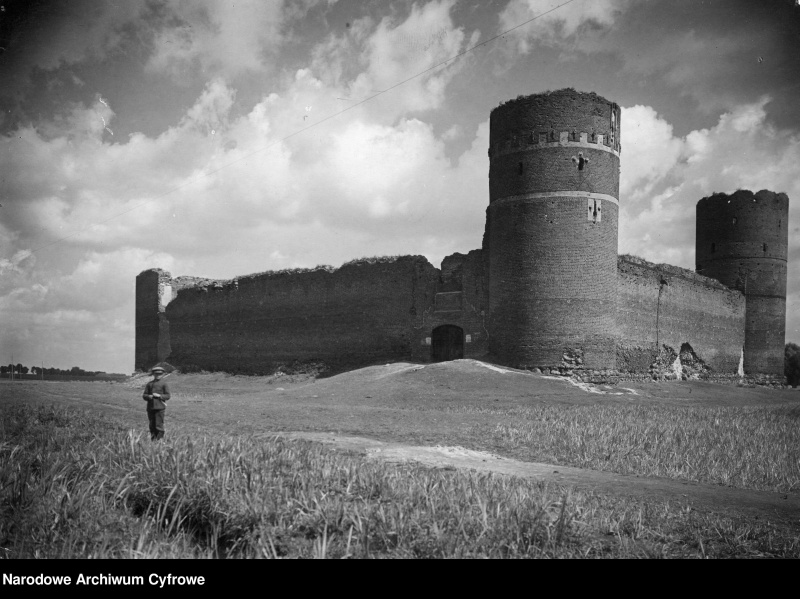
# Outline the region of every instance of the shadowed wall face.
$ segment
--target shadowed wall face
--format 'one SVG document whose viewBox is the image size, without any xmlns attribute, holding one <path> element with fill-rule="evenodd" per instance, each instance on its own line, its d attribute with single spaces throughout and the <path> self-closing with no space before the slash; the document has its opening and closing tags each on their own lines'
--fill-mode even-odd
<svg viewBox="0 0 800 599">
<path fill-rule="evenodd" d="M 745 299 L 741 292 L 729 289 L 717 281 L 674 266 L 652 264 L 643 260 L 629 257 L 620 257 L 619 264 L 617 367 L 621 372 L 648 372 L 665 346 L 677 353 L 684 344 L 688 344 L 706 366 L 718 374 L 736 375 L 744 342 L 745 318 Z"/>
<path fill-rule="evenodd" d="M 487 211 L 485 247 L 488 251 L 490 336 L 490 350 L 504 362 L 521 367 L 560 366 L 565 353 L 582 352 L 586 368 L 615 368 L 615 336 L 619 177 L 619 107 L 595 94 L 563 90 L 520 98 L 497 107 L 491 114 L 490 150 L 490 205 Z"/>
<path fill-rule="evenodd" d="M 715 278 L 725 285 L 743 292 L 746 298 L 746 313 L 744 359 L 744 371 L 749 374 L 767 374 L 782 375 L 784 366 L 788 236 L 788 196 L 763 190 L 755 194 L 745 189 L 730 195 L 717 194 L 702 199 L 697 203 L 696 256 L 697 271 L 704 275 Z"/>
<path fill-rule="evenodd" d="M 283 364 L 320 361 L 335 369 L 367 365 L 386 360 L 410 359 L 419 334 L 414 330 L 432 299 L 439 272 L 421 256 L 405 256 L 395 260 L 345 265 L 333 271 L 324 270 L 296 273 L 269 273 L 244 277 L 223 283 L 212 283 L 183 289 L 167 308 L 172 346 L 170 363 L 184 370 L 216 370 L 257 374 L 270 374 Z"/>
<path fill-rule="evenodd" d="M 169 325 L 164 313 L 165 308 L 172 298 L 172 288 L 170 274 L 157 268 L 141 272 L 136 279 L 135 346 L 135 370 L 148 370 L 156 364 L 165 360 L 170 352 Z"/>
</svg>

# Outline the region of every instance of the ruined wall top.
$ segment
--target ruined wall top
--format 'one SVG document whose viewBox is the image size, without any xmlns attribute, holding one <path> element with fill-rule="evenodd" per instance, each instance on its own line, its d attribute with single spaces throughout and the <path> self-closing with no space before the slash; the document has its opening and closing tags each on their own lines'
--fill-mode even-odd
<svg viewBox="0 0 800 599">
<path fill-rule="evenodd" d="M 668 277 L 680 277 L 709 288 L 737 293 L 741 293 L 739 291 L 729 288 L 717 280 L 688 269 L 664 263 L 654 263 L 632 255 L 627 254 L 618 256 L 618 270 L 624 272 L 627 264 L 654 271 Z"/>
<path fill-rule="evenodd" d="M 787 194 L 779 192 L 774 192 L 764 189 L 755 193 L 749 190 L 744 189 L 740 189 L 731 194 L 719 193 L 715 193 L 698 201 L 698 207 L 712 205 L 721 206 L 727 204 L 731 204 L 734 206 L 748 205 L 751 203 L 756 203 L 762 206 L 774 206 L 779 208 L 788 207 L 788 198 Z"/>
<path fill-rule="evenodd" d="M 239 276 L 229 279 L 215 279 L 191 276 L 180 276 L 172 279 L 170 273 L 161 269 L 150 269 L 143 271 L 137 275 L 137 279 L 158 274 L 159 296 L 169 298 L 164 305 L 173 299 L 180 291 L 194 289 L 207 291 L 225 289 L 238 288 L 240 283 L 247 283 L 260 279 L 283 276 L 294 276 L 312 273 L 334 273 L 346 269 L 378 264 L 391 264 L 399 262 L 415 262 L 433 268 L 425 257 L 420 255 L 399 255 L 393 256 L 366 257 L 347 261 L 338 268 L 328 265 L 320 265 L 310 268 L 294 268 L 266 271 Z M 165 287 L 170 288 L 165 294 Z"/>
</svg>

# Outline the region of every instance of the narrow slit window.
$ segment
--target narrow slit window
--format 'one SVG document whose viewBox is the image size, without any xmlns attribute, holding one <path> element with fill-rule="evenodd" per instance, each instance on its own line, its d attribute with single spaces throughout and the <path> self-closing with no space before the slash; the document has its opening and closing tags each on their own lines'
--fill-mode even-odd
<svg viewBox="0 0 800 599">
<path fill-rule="evenodd" d="M 602 221 L 601 207 L 602 205 L 601 200 L 593 199 L 589 198 L 588 201 L 588 220 L 594 223 L 598 223 Z"/>
<path fill-rule="evenodd" d="M 715 247 L 715 243 L 712 243 L 711 246 L 711 253 L 715 253 L 716 249 Z"/>
<path fill-rule="evenodd" d="M 518 164 L 518 174 L 521 175 L 523 174 L 523 164 L 524 163 L 520 162 Z"/>
<path fill-rule="evenodd" d="M 767 245 L 765 242 L 763 245 L 763 252 L 767 253 Z"/>
</svg>

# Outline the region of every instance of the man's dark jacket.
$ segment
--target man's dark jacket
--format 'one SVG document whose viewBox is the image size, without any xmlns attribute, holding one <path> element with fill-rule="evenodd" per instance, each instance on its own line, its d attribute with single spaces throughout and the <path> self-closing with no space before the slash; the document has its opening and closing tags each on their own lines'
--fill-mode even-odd
<svg viewBox="0 0 800 599">
<path fill-rule="evenodd" d="M 147 383 L 143 395 L 143 399 L 147 401 L 147 410 L 162 410 L 166 408 L 165 402 L 170 399 L 170 394 L 169 389 L 165 381 L 162 379 L 158 381 L 153 380 Z M 158 393 L 162 396 L 158 398 L 152 397 L 152 393 Z"/>
</svg>

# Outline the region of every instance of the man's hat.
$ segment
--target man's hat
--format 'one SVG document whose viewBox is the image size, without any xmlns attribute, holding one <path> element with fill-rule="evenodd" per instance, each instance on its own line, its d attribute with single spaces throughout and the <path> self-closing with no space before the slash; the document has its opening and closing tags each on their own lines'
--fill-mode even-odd
<svg viewBox="0 0 800 599">
<path fill-rule="evenodd" d="M 165 369 L 159 366 L 157 366 L 151 369 L 151 373 L 160 372 L 165 372 Z"/>
</svg>

